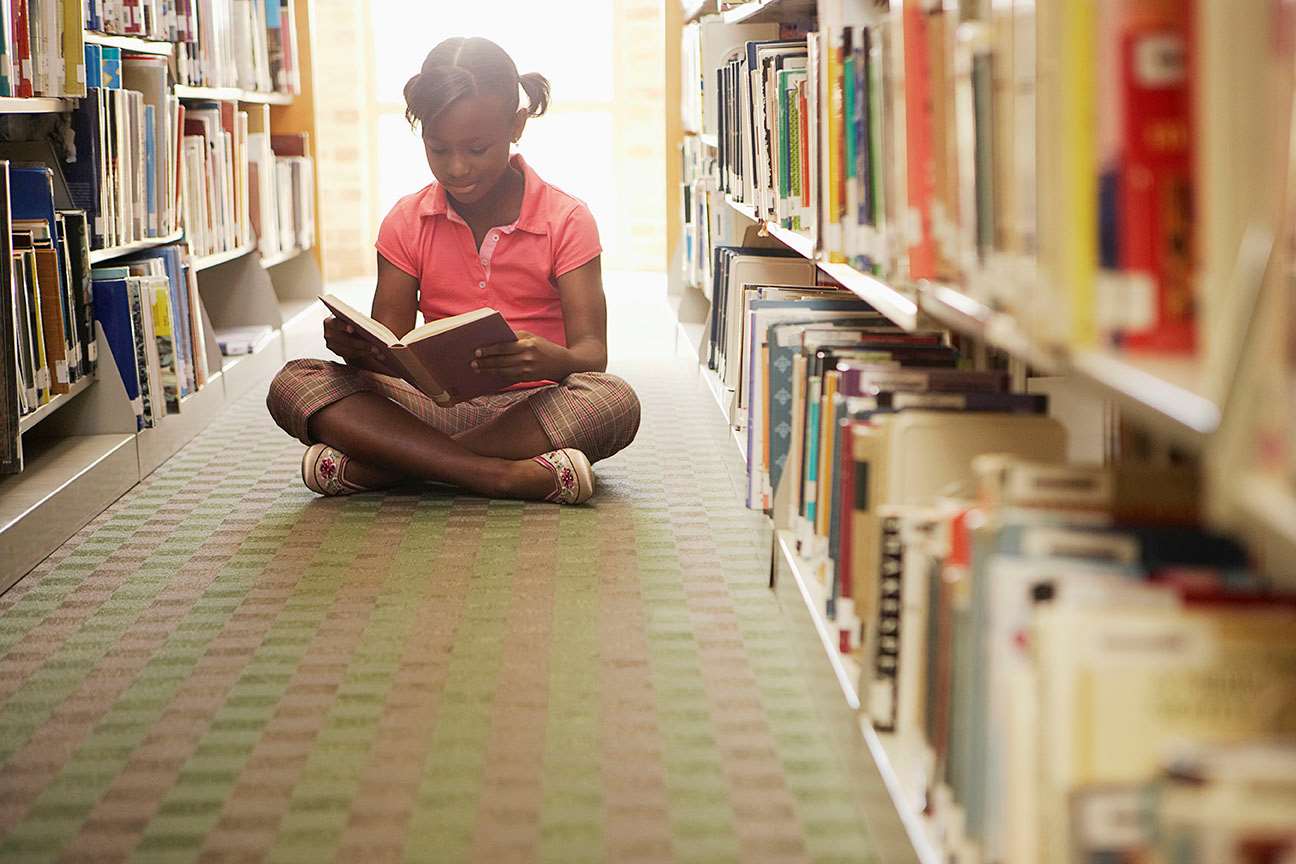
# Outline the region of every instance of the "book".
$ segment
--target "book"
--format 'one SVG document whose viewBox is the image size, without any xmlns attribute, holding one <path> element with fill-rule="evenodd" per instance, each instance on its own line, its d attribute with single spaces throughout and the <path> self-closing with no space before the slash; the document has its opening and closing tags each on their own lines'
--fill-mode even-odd
<svg viewBox="0 0 1296 864">
<path fill-rule="evenodd" d="M 487 307 L 425 324 L 400 338 L 384 325 L 350 306 L 334 295 L 325 294 L 320 299 L 335 315 L 355 327 L 359 333 L 380 349 L 392 370 L 403 370 L 403 378 L 440 405 L 448 405 L 505 389 L 511 384 L 497 374 L 474 371 L 470 365 L 477 349 L 516 340 L 516 335 L 498 311 Z"/>
<path fill-rule="evenodd" d="M 245 326 L 217 329 L 214 334 L 219 348 L 224 356 L 241 356 L 255 353 L 267 344 L 273 338 L 274 332 L 270 325 L 249 325 Z"/>
</svg>

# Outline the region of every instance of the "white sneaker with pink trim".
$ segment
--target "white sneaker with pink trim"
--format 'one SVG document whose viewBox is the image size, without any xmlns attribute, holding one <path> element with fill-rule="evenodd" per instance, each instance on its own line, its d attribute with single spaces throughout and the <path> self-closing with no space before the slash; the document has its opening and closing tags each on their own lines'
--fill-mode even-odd
<svg viewBox="0 0 1296 864">
<path fill-rule="evenodd" d="M 321 443 L 317 443 L 308 448 L 303 457 L 302 466 L 303 481 L 308 488 L 320 495 L 327 496 L 347 495 L 369 490 L 344 480 L 344 470 L 349 457 L 337 450 Z"/>
<path fill-rule="evenodd" d="M 552 502 L 572 505 L 584 503 L 591 498 L 595 490 L 595 477 L 591 464 L 583 452 L 572 448 L 564 448 L 533 457 L 533 461 L 546 467 L 553 473 L 555 481 L 555 490 L 543 500 Z"/>
</svg>

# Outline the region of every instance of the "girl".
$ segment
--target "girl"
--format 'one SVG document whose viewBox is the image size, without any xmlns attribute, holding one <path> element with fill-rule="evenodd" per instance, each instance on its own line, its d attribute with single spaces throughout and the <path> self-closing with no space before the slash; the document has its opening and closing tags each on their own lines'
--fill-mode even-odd
<svg viewBox="0 0 1296 864">
<path fill-rule="evenodd" d="M 378 279 L 371 315 L 399 335 L 414 329 L 418 311 L 429 321 L 487 306 L 497 308 L 517 333 L 517 341 L 481 349 L 473 366 L 503 374 L 513 385 L 504 391 L 443 408 L 397 377 L 347 324 L 330 317 L 323 326 L 327 346 L 346 363 L 302 359 L 289 363 L 273 380 L 267 402 L 276 423 L 309 446 L 302 467 L 305 485 L 322 496 L 383 488 L 413 479 L 446 482 L 485 496 L 581 503 L 594 493 L 592 463 L 615 453 L 633 441 L 639 422 L 638 398 L 624 381 L 606 373 L 606 311 L 597 227 L 586 205 L 543 181 L 509 146 L 519 140 L 529 117 L 543 115 L 549 100 L 549 82 L 536 73 L 519 76 L 513 61 L 497 44 L 481 38 L 451 38 L 436 46 L 404 89 L 408 121 L 421 130 L 433 183 L 399 201 L 383 221 L 377 242 Z M 527 94 L 528 106 L 519 108 L 519 86 Z"/>
</svg>

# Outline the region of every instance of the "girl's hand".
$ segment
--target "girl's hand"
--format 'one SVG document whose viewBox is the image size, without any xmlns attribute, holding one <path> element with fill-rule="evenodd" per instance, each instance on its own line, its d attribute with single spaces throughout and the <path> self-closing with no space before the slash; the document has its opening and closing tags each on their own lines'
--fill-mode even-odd
<svg viewBox="0 0 1296 864">
<path fill-rule="evenodd" d="M 350 365 L 387 374 L 392 374 L 386 367 L 385 359 L 381 351 L 359 334 L 353 326 L 333 316 L 325 319 L 323 327 L 326 347 Z"/>
<path fill-rule="evenodd" d="M 510 383 L 518 383 L 545 380 L 561 381 L 568 373 L 568 361 L 566 349 L 542 337 L 523 331 L 517 331 L 517 340 L 485 347 L 478 350 L 472 365 L 477 371 L 498 374 Z"/>
</svg>

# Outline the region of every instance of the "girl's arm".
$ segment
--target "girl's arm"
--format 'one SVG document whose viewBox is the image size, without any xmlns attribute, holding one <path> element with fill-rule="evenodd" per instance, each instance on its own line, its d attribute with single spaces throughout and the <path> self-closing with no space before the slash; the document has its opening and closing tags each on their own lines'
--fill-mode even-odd
<svg viewBox="0 0 1296 864">
<path fill-rule="evenodd" d="M 392 264 L 380 252 L 377 256 L 378 279 L 370 316 L 397 334 L 404 335 L 414 328 L 416 320 L 419 284 L 418 280 Z M 354 333 L 354 328 L 330 316 L 324 323 L 326 346 L 350 365 L 387 375 L 401 374 L 387 367 L 380 352 Z"/>
<path fill-rule="evenodd" d="M 606 302 L 601 280 L 601 259 L 597 257 L 586 264 L 559 277 L 557 281 L 562 306 L 567 344 L 565 348 L 541 337 L 521 331 L 517 333 L 518 341 L 480 349 L 474 368 L 499 372 L 513 383 L 542 380 L 560 381 L 575 372 L 603 372 L 607 366 Z"/>
</svg>

